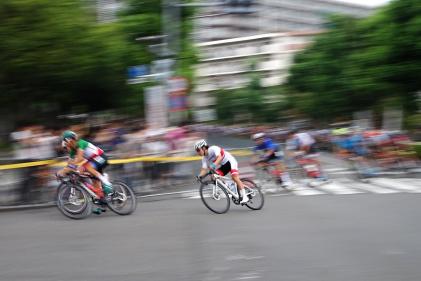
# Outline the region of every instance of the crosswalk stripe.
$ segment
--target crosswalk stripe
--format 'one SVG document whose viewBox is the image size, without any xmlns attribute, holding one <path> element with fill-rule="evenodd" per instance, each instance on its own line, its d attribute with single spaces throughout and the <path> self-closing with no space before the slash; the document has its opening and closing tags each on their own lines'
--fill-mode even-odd
<svg viewBox="0 0 421 281">
<path fill-rule="evenodd" d="M 385 187 L 400 190 L 411 193 L 421 193 L 421 187 L 412 185 L 413 184 L 402 183 L 402 182 L 395 179 L 385 178 L 375 178 L 371 179 L 372 183 Z"/>
<path fill-rule="evenodd" d="M 326 169 L 322 169 L 326 172 L 335 172 L 344 171 L 348 171 L 351 169 L 347 168 L 324 168 Z"/>
<path fill-rule="evenodd" d="M 356 182 L 349 182 L 348 186 L 349 185 L 358 189 L 362 190 L 366 192 L 381 194 L 388 194 L 395 193 L 399 193 L 399 191 L 394 189 L 391 189 L 370 184 L 371 183 L 365 183 L 367 184 Z"/>
<path fill-rule="evenodd" d="M 291 190 L 292 195 L 293 194 L 301 196 L 313 195 L 317 195 L 326 194 L 326 193 L 319 190 L 313 188 L 297 187 Z"/>
<path fill-rule="evenodd" d="M 343 195 L 348 194 L 354 194 L 363 193 L 362 191 L 334 182 L 323 185 L 314 187 L 317 189 L 327 193 Z"/>
<path fill-rule="evenodd" d="M 404 183 L 416 186 L 421 189 L 421 182 L 417 181 L 419 179 L 409 178 L 401 178 L 403 179 L 399 179 L 399 181 L 404 182 Z"/>
<path fill-rule="evenodd" d="M 338 171 L 336 172 L 331 172 L 328 174 L 343 175 L 355 174 L 358 172 L 354 171 Z"/>
<path fill-rule="evenodd" d="M 274 187 L 276 187 L 276 194 L 266 193 L 267 196 L 283 196 L 290 195 L 301 196 L 324 195 L 328 194 L 335 195 L 342 195 L 364 193 L 389 194 L 405 192 L 412 193 L 421 193 L 421 183 L 417 182 L 418 179 L 412 178 L 401 178 L 397 179 L 389 178 L 371 178 L 367 184 L 349 179 L 337 179 L 333 182 L 312 187 L 307 187 L 305 183 L 298 184 L 298 183 L 288 188 L 289 192 L 283 193 L 273 184 L 268 184 L 263 187 L 263 190 L 267 192 L 274 191 Z M 198 191 L 192 191 L 181 194 L 184 199 L 200 199 L 200 195 Z"/>
</svg>

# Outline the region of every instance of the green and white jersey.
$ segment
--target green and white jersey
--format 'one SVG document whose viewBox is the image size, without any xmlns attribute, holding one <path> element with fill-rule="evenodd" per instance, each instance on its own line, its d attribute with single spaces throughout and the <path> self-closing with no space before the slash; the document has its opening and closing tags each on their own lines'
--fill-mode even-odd
<svg viewBox="0 0 421 281">
<path fill-rule="evenodd" d="M 104 153 L 102 149 L 96 146 L 89 142 L 82 139 L 79 139 L 76 144 L 76 149 L 72 149 L 69 153 L 70 158 L 74 158 L 76 154 L 78 149 L 84 150 L 83 157 L 88 160 L 92 159 L 97 156 L 101 155 Z"/>
</svg>

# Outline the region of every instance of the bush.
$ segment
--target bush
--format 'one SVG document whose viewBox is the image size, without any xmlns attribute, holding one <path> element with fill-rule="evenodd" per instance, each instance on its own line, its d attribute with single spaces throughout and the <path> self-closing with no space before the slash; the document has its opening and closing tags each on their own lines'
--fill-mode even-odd
<svg viewBox="0 0 421 281">
<path fill-rule="evenodd" d="M 418 142 L 414 144 L 414 149 L 416 152 L 417 156 L 421 159 L 421 142 Z"/>
<path fill-rule="evenodd" d="M 406 118 L 406 125 L 409 130 L 420 129 L 421 127 L 421 114 L 415 114 Z"/>
</svg>

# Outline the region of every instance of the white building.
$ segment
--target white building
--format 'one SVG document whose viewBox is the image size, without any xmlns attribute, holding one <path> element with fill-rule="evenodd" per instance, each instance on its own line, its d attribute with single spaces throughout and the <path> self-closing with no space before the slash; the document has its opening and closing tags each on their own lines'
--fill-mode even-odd
<svg viewBox="0 0 421 281">
<path fill-rule="evenodd" d="M 273 33 L 201 43 L 197 45 L 201 51 L 200 63 L 196 67 L 196 86 L 193 92 L 192 103 L 196 113 L 198 121 L 205 121 L 204 115 L 212 116 L 210 109 L 216 102 L 214 91 L 221 89 L 235 89 L 245 87 L 250 81 L 250 73 L 259 73 L 261 86 L 266 87 L 273 86 L 282 84 L 287 78 L 289 68 L 292 62 L 294 54 L 309 44 L 314 36 L 320 32 L 288 32 L 286 33 Z"/>
<path fill-rule="evenodd" d="M 193 91 L 192 102 L 196 115 L 196 121 L 204 121 L 213 117 L 212 107 L 216 102 L 213 92 L 219 89 L 232 89 L 245 87 L 250 81 L 250 72 L 257 72 L 261 78 L 260 83 L 265 87 L 279 85 L 285 82 L 295 53 L 308 45 L 316 34 L 323 32 L 329 14 L 343 14 L 358 17 L 365 17 L 373 12 L 376 8 L 365 6 L 345 3 L 332 0 L 255 0 L 249 7 L 251 13 L 234 14 L 229 12 L 231 8 L 223 5 L 217 6 L 203 7 L 198 10 L 198 15 L 195 19 L 195 30 L 193 36 L 201 55 L 200 61 L 196 68 L 196 86 Z"/>
<path fill-rule="evenodd" d="M 372 13 L 376 8 L 365 6 L 340 2 L 332 0 L 255 0 L 250 7 L 252 13 L 236 14 L 229 13 L 231 8 L 223 5 L 219 6 L 203 7 L 198 10 L 198 15 L 195 20 L 195 30 L 194 37 L 196 42 L 203 42 L 262 34 L 278 32 L 317 30 L 323 30 L 328 16 L 332 14 L 342 14 L 357 17 L 365 17 Z M 200 0 L 203 2 L 212 2 L 208 0 Z"/>
</svg>

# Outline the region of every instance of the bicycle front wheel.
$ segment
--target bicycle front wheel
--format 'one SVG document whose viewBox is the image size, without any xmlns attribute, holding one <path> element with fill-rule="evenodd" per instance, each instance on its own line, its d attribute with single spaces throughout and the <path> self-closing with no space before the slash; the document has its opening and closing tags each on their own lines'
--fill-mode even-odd
<svg viewBox="0 0 421 281">
<path fill-rule="evenodd" d="M 57 196 L 57 206 L 61 213 L 70 218 L 75 219 L 82 219 L 90 215 L 92 211 L 92 204 L 90 195 L 82 187 L 72 184 L 68 183 L 64 183 L 59 186 Z"/>
<path fill-rule="evenodd" d="M 205 206 L 214 213 L 221 214 L 225 213 L 229 210 L 230 206 L 230 199 L 226 191 L 222 188 L 216 185 L 215 186 L 215 182 L 210 183 L 201 185 L 199 190 L 201 199 Z"/>
<path fill-rule="evenodd" d="M 249 200 L 245 205 L 249 208 L 253 210 L 259 210 L 263 208 L 264 204 L 264 196 L 259 186 L 256 185 L 252 180 L 248 179 L 241 179 L 244 185 L 246 194 L 249 198 Z"/>
<path fill-rule="evenodd" d="M 117 181 L 112 183 L 113 188 L 114 192 L 109 201 L 107 199 L 107 204 L 110 209 L 114 212 L 119 215 L 128 215 L 134 212 L 137 206 L 137 202 L 136 197 L 132 189 L 124 183 L 119 181 Z"/>
</svg>

